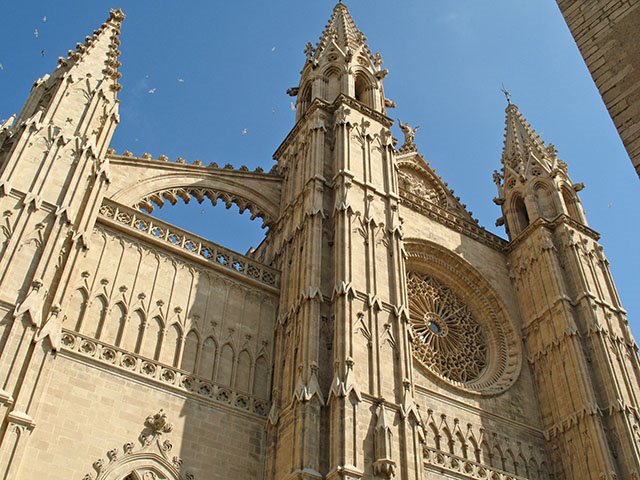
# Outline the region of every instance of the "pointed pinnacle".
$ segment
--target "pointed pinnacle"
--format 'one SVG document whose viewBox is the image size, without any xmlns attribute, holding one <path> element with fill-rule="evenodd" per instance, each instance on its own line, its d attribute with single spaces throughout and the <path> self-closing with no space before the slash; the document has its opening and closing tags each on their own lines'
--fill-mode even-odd
<svg viewBox="0 0 640 480">
<path fill-rule="evenodd" d="M 121 53 L 117 48 L 120 44 L 119 35 L 122 22 L 125 18 L 124 12 L 120 9 L 111 9 L 107 20 L 90 36 L 85 37 L 84 43 L 77 43 L 75 51 L 69 50 L 67 58 L 61 57 L 58 60 L 58 68 L 57 72 L 69 71 L 74 66 L 79 64 L 82 59 L 92 54 L 103 55 L 105 68 L 102 71 L 105 77 L 114 81 L 110 88 L 115 91 L 121 90 L 121 86 L 117 82 L 121 75 L 117 70 L 121 65 L 118 58 Z"/>
<path fill-rule="evenodd" d="M 335 40 L 339 47 L 345 51 L 349 49 L 353 51 L 362 46 L 366 47 L 366 38 L 362 32 L 358 29 L 348 10 L 347 6 L 342 3 L 337 3 L 334 8 L 332 15 L 325 28 L 316 47 L 317 54 L 323 50 L 330 44 L 332 40 Z"/>
</svg>

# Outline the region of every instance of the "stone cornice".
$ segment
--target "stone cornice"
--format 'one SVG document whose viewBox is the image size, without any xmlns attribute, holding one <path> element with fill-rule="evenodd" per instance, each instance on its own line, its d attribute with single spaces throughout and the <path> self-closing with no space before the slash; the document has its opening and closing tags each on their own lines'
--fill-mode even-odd
<svg viewBox="0 0 640 480">
<path fill-rule="evenodd" d="M 101 342 L 73 331 L 63 329 L 61 354 L 77 360 L 97 365 L 113 373 L 127 376 L 140 381 L 147 382 L 180 394 L 208 402 L 213 406 L 225 409 L 230 413 L 247 415 L 252 418 L 264 420 L 269 412 L 269 402 L 260 400 L 248 395 L 234 391 L 230 388 L 181 370 Z"/>
<path fill-rule="evenodd" d="M 305 125 L 307 120 L 315 111 L 319 109 L 331 114 L 338 109 L 340 105 L 347 105 L 353 108 L 359 112 L 379 122 L 387 128 L 393 125 L 393 120 L 385 115 L 374 110 L 366 106 L 360 102 L 341 93 L 331 104 L 319 98 L 314 99 L 284 140 L 276 150 L 273 155 L 273 160 L 278 160 L 282 154 Z"/>
<path fill-rule="evenodd" d="M 182 158 L 178 158 L 175 162 L 169 161 L 168 157 L 160 155 L 157 159 L 148 154 L 144 154 L 140 157 L 136 156 L 129 152 L 121 154 L 117 154 L 111 149 L 107 156 L 113 164 L 120 165 L 142 167 L 148 166 L 156 169 L 165 167 L 171 171 L 196 172 L 209 173 L 212 171 L 231 172 L 239 177 L 250 178 L 258 178 L 262 180 L 277 182 L 281 182 L 283 178 L 273 171 L 265 172 L 262 168 L 258 167 L 252 171 L 244 165 L 236 168 L 229 164 L 222 166 L 218 166 L 215 162 L 205 166 L 200 160 L 196 160 L 192 163 L 188 163 Z"/>
<path fill-rule="evenodd" d="M 539 218 L 526 227 L 520 234 L 509 242 L 506 248 L 508 252 L 512 252 L 536 231 L 541 227 L 546 228 L 550 230 L 554 230 L 561 225 L 566 224 L 596 241 L 600 239 L 599 233 L 592 229 L 576 221 L 565 214 L 561 214 L 552 220 L 547 220 L 543 218 Z"/>
</svg>

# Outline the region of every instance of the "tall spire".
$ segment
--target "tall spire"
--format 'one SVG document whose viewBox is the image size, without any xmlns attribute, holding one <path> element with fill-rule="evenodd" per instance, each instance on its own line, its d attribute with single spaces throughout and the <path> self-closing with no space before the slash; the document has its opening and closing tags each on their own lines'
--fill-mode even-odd
<svg viewBox="0 0 640 480">
<path fill-rule="evenodd" d="M 321 36 L 315 50 L 315 57 L 319 58 L 333 41 L 344 53 L 350 51 L 354 54 L 359 48 L 363 48 L 368 54 L 369 52 L 366 42 L 366 37 L 357 27 L 346 5 L 342 3 L 337 3 L 334 8 L 332 15 Z"/>
<path fill-rule="evenodd" d="M 126 17 L 121 9 L 111 9 L 107 20 L 90 36 L 85 37 L 84 43 L 76 43 L 76 50 L 69 50 L 67 57 L 58 57 L 58 69 L 54 72 L 54 76 L 76 69 L 86 68 L 96 72 L 94 63 L 103 62 L 105 66 L 100 70 L 105 79 L 114 81 L 110 87 L 113 91 L 118 91 L 122 88 L 118 81 L 121 75 L 118 71 L 120 64 L 118 58 L 121 53 L 118 48 L 120 44 L 119 36 L 122 22 Z"/>
<path fill-rule="evenodd" d="M 304 50 L 306 58 L 299 85 L 288 90 L 289 95 L 297 96 L 297 119 L 300 119 L 316 97 L 332 104 L 339 95 L 347 96 L 380 113 L 386 113 L 386 108 L 392 108 L 396 104 L 384 98 L 382 81 L 389 71 L 382 68 L 382 56 L 378 53 L 372 54 L 368 46 L 366 37 L 357 27 L 345 4 L 339 2 L 334 8 L 331 16 L 316 46 L 309 42 Z"/>
<path fill-rule="evenodd" d="M 516 104 L 509 103 L 506 109 L 506 121 L 504 147 L 502 161 L 506 169 L 511 171 L 515 174 L 524 175 L 527 173 L 526 169 L 533 163 L 540 166 L 549 172 L 557 161 L 555 154 L 555 147 L 552 145 L 546 146 L 539 136 L 520 112 Z"/>
<path fill-rule="evenodd" d="M 579 222 L 586 225 L 586 219 L 578 198 L 575 193 L 583 188 L 583 184 L 573 184 L 569 177 L 567 164 L 558 158 L 556 149 L 553 144 L 546 145 L 520 112 L 517 105 L 509 102 L 506 111 L 506 121 L 504 145 L 501 161 L 503 165 L 501 172 L 494 171 L 494 180 L 498 189 L 499 196 L 494 199 L 495 203 L 502 206 L 503 216 L 495 223 L 499 225 L 506 224 L 509 235 L 513 238 L 539 217 L 550 221 L 562 212 Z"/>
</svg>

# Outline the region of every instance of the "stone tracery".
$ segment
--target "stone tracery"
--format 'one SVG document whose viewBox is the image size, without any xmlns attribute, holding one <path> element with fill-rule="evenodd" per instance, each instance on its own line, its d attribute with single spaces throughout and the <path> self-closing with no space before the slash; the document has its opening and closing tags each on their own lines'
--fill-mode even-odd
<svg viewBox="0 0 640 480">
<path fill-rule="evenodd" d="M 439 381 L 470 394 L 493 395 L 503 392 L 512 386 L 520 372 L 522 357 L 514 326 L 499 298 L 481 274 L 458 256 L 444 248 L 423 240 L 407 239 L 405 243 L 407 258 L 410 318 L 415 336 L 413 348 L 414 358 Z M 439 336 L 438 355 L 424 352 L 428 347 L 420 339 L 421 334 L 423 338 Z M 420 300 L 416 303 L 416 284 L 420 285 L 421 293 L 432 297 L 431 301 Z M 442 347 L 445 342 L 446 346 L 444 357 Z"/>
<path fill-rule="evenodd" d="M 414 352 L 421 362 L 437 374 L 454 381 L 464 383 L 476 379 L 487 365 L 487 345 L 481 327 L 473 317 L 469 309 L 453 292 L 430 277 L 409 273 L 408 280 L 410 307 L 410 321 L 415 335 Z"/>
</svg>

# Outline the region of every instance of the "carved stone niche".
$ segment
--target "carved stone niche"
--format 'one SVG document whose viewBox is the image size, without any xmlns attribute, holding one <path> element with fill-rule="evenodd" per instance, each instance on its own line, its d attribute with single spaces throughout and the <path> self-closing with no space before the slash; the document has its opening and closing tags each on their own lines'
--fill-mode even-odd
<svg viewBox="0 0 640 480">
<path fill-rule="evenodd" d="M 121 448 L 113 448 L 106 452 L 106 459 L 100 458 L 93 463 L 95 473 L 87 473 L 82 480 L 195 480 L 194 475 L 185 470 L 182 459 L 172 454 L 173 445 L 166 435 L 171 432 L 173 425 L 167 421 L 167 415 L 161 410 L 154 415 L 150 415 L 145 421 L 145 428 L 139 435 L 140 447 L 136 449 L 135 442 L 125 442 Z"/>
</svg>

